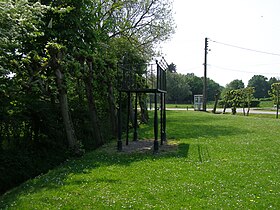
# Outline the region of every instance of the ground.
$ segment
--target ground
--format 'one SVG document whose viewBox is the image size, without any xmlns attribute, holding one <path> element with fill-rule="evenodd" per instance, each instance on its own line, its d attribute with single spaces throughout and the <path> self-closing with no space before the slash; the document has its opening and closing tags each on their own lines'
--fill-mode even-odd
<svg viewBox="0 0 280 210">
<path fill-rule="evenodd" d="M 125 143 L 123 140 L 123 144 L 122 151 L 119 153 L 153 153 L 154 140 L 152 139 L 144 139 L 146 140 L 131 141 L 130 140 L 128 145 L 125 145 Z M 160 145 L 160 140 L 159 142 L 159 151 L 157 152 L 161 153 L 175 151 L 177 150 L 178 146 L 177 142 L 173 141 L 166 141 L 162 144 L 164 145 Z M 104 149 L 108 150 L 113 150 L 117 151 L 116 142 L 115 144 L 111 144 L 107 145 L 104 146 Z"/>
</svg>

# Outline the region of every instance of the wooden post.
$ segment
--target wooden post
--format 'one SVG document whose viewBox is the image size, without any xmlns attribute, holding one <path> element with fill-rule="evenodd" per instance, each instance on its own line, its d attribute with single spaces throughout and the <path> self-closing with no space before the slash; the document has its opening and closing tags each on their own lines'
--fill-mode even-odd
<svg viewBox="0 0 280 210">
<path fill-rule="evenodd" d="M 206 111 L 207 107 L 206 108 L 207 98 L 207 60 L 208 44 L 208 38 L 205 38 L 205 44 L 204 59 L 204 73 L 203 88 L 203 111 Z"/>
</svg>

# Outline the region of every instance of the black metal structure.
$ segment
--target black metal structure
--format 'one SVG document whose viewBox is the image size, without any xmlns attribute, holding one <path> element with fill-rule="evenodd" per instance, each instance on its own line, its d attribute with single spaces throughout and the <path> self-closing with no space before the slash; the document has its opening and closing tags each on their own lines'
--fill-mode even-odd
<svg viewBox="0 0 280 210">
<path fill-rule="evenodd" d="M 143 93 L 152 94 L 154 98 L 154 152 L 157 152 L 159 149 L 159 142 L 158 138 L 159 128 L 160 123 L 160 144 L 162 145 L 166 138 L 166 95 L 167 91 L 166 86 L 166 73 L 168 66 L 166 61 L 162 57 L 162 60 L 158 61 L 154 64 L 142 64 L 138 66 L 134 64 L 133 65 L 127 64 L 126 65 L 122 64 L 119 65 L 120 76 L 119 77 L 119 98 L 118 121 L 118 135 L 117 148 L 120 152 L 122 149 L 122 115 L 121 117 L 122 109 L 122 102 L 121 98 L 123 93 L 127 93 L 127 103 L 126 134 L 126 145 L 128 145 L 129 123 L 130 114 L 131 106 L 131 98 L 132 94 L 135 94 L 134 117 L 134 125 L 133 140 L 136 141 L 138 140 L 137 124 L 137 95 Z M 160 116 L 160 121 L 159 118 L 159 114 Z"/>
</svg>

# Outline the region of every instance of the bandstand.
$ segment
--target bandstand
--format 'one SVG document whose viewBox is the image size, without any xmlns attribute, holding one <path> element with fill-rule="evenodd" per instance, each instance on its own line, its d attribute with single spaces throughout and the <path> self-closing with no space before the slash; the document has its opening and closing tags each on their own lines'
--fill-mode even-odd
<svg viewBox="0 0 280 210">
<path fill-rule="evenodd" d="M 154 119 L 154 136 L 153 149 L 156 153 L 159 149 L 159 132 L 160 134 L 160 144 L 162 145 L 165 140 L 166 142 L 166 95 L 167 91 L 166 86 L 166 73 L 168 66 L 164 58 L 159 61 L 157 61 L 153 64 L 145 64 L 144 68 L 142 63 L 137 69 L 137 65 L 123 64 L 119 64 L 119 82 L 118 125 L 118 134 L 117 147 L 118 151 L 122 151 L 123 147 L 122 139 L 122 135 L 124 132 L 122 128 L 122 122 L 123 118 L 122 113 L 126 113 L 126 145 L 130 144 L 128 138 L 129 130 L 129 121 L 131 106 L 131 97 L 135 96 L 134 115 L 134 120 L 133 127 L 134 131 L 133 136 L 133 141 L 138 141 L 137 125 L 138 127 L 137 118 L 137 100 L 138 94 L 148 94 L 152 96 L 154 100 Z M 126 94 L 127 104 L 126 110 L 122 110 L 122 94 Z M 142 81 L 140 86 L 139 81 Z"/>
</svg>

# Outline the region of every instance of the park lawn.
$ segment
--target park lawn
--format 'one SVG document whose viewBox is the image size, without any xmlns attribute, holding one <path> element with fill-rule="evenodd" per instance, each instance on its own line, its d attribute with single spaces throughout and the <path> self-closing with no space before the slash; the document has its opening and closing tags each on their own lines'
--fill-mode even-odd
<svg viewBox="0 0 280 210">
<path fill-rule="evenodd" d="M 175 108 L 186 109 L 193 108 L 193 104 L 166 104 L 166 108 Z"/>
<path fill-rule="evenodd" d="M 143 153 L 135 153 L 116 152 L 116 143 L 109 144 L 78 159 L 70 160 L 46 174 L 30 180 L 6 194 L 0 198 L 0 209 L 123 209 L 127 208 L 136 209 L 280 209 L 280 203 L 280 146 L 279 131 L 280 121 L 275 119 L 226 115 L 216 115 L 202 112 L 184 111 L 167 111 L 167 135 L 169 144 L 175 148 L 168 151 L 161 151 L 155 155 L 150 151 Z M 143 124 L 139 132 L 139 139 L 153 139 L 153 128 Z"/>
</svg>

